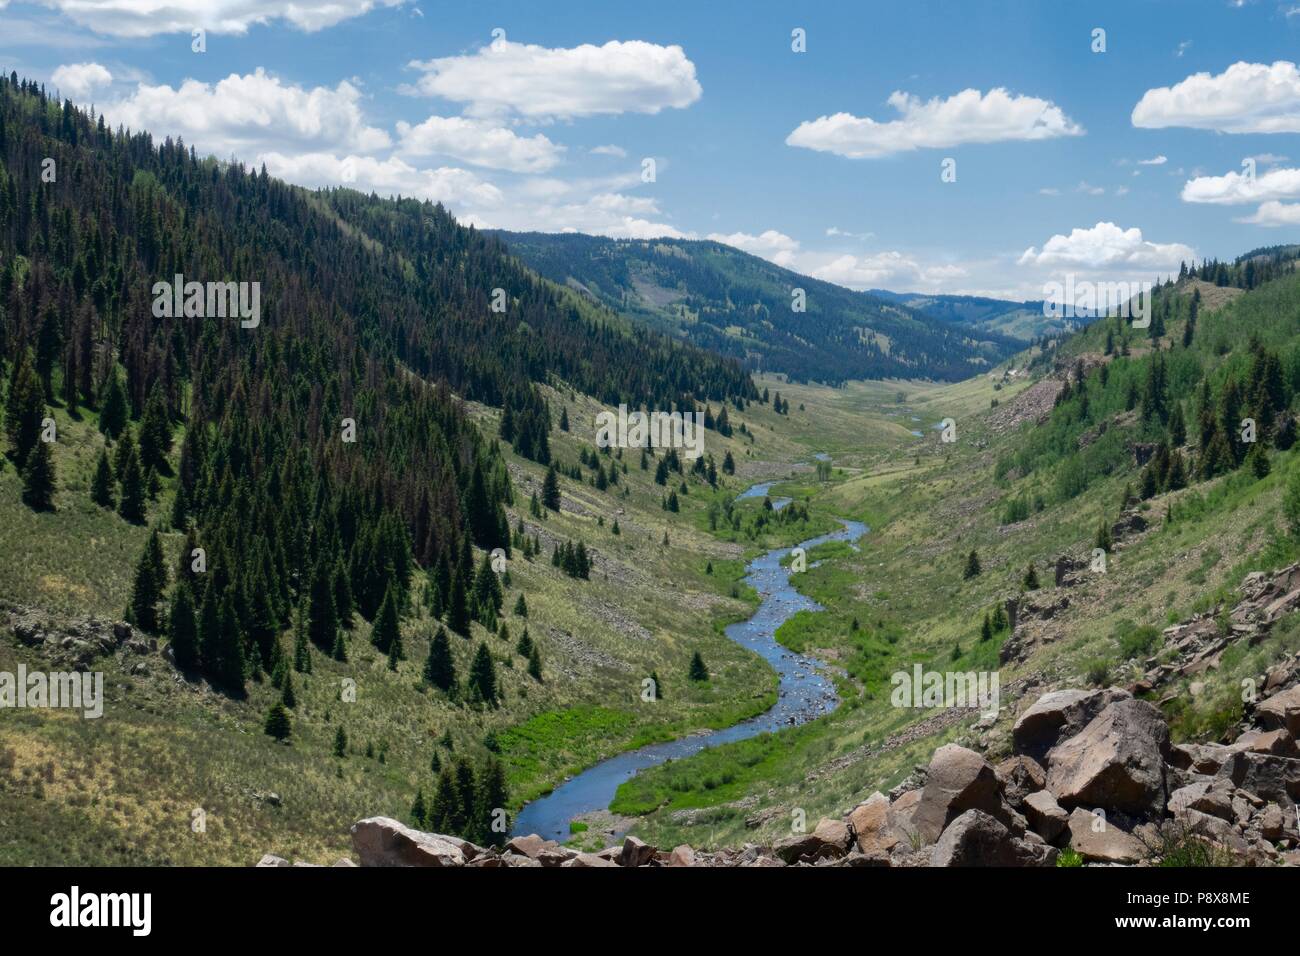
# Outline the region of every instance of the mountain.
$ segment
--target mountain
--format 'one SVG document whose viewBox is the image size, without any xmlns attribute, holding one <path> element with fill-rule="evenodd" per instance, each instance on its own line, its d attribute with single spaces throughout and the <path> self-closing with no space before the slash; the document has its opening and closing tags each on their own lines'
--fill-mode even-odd
<svg viewBox="0 0 1300 956">
<path fill-rule="evenodd" d="M 621 240 L 571 233 L 497 233 L 511 252 L 544 277 L 571 288 L 637 322 L 746 363 L 749 368 L 786 374 L 792 380 L 838 384 L 846 380 L 887 378 L 959 380 L 985 370 L 1024 346 L 1018 339 L 962 322 L 938 320 L 915 308 L 796 273 L 718 242 L 674 239 Z M 794 289 L 805 290 L 806 312 L 792 309 Z"/>
<path fill-rule="evenodd" d="M 1042 300 L 1021 302 L 973 296 L 914 293 L 899 293 L 873 288 L 869 293 L 883 300 L 902 305 L 940 321 L 967 326 L 1027 342 L 1046 334 L 1052 335 L 1068 331 L 1076 324 L 1061 318 L 1053 318 L 1044 314 Z"/>
</svg>

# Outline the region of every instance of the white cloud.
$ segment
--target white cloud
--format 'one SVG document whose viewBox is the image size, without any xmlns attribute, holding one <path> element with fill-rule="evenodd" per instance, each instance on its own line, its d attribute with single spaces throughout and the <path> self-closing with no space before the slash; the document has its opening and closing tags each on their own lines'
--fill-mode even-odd
<svg viewBox="0 0 1300 956">
<path fill-rule="evenodd" d="M 1260 175 L 1250 177 L 1232 170 L 1222 176 L 1201 176 L 1186 182 L 1181 192 L 1181 198 L 1184 202 L 1230 205 L 1300 197 L 1300 169 L 1290 168 L 1276 168 Z"/>
<path fill-rule="evenodd" d="M 1082 193 L 1089 195 L 1103 195 L 1105 191 L 1104 187 L 1091 185 L 1086 181 L 1081 181 L 1076 187 L 1076 191 Z"/>
<path fill-rule="evenodd" d="M 799 247 L 798 241 L 776 230 L 769 229 L 758 235 L 739 232 L 729 234 L 711 233 L 706 237 L 710 240 L 729 245 L 766 259 L 784 267 L 791 267 Z"/>
<path fill-rule="evenodd" d="M 287 155 L 271 152 L 257 156 L 256 161 L 265 163 L 270 174 L 294 183 L 312 188 L 341 185 L 383 196 L 400 195 L 441 202 L 451 206 L 493 207 L 502 204 L 503 198 L 501 190 L 467 170 L 453 167 L 418 169 L 395 157 L 382 160 L 373 157 L 352 155 L 342 156 L 321 152 Z"/>
<path fill-rule="evenodd" d="M 825 230 L 825 235 L 831 237 L 842 237 L 863 240 L 875 237 L 875 233 L 870 231 L 857 233 L 850 231 L 842 230 L 835 226 L 831 226 Z"/>
<path fill-rule="evenodd" d="M 1269 227 L 1300 225 L 1300 204 L 1292 203 L 1284 203 L 1274 200 L 1263 202 L 1253 215 L 1235 220 L 1239 222 Z"/>
<path fill-rule="evenodd" d="M 1060 195 L 1060 189 L 1053 187 L 1043 187 L 1038 190 L 1039 194 L 1050 196 L 1056 196 Z"/>
<path fill-rule="evenodd" d="M 656 201 L 652 198 L 631 196 L 618 192 L 599 192 L 589 195 L 573 184 L 550 180 L 545 190 L 537 188 L 539 180 L 531 180 L 521 184 L 497 210 L 464 207 L 458 214 L 462 221 L 483 228 L 498 228 L 523 231 L 578 232 L 624 239 L 697 238 L 694 233 L 685 232 L 664 221 Z"/>
<path fill-rule="evenodd" d="M 813 277 L 855 289 L 890 288 L 900 291 L 934 291 L 938 285 L 967 275 L 967 271 L 959 266 L 944 265 L 928 267 L 911 257 L 896 251 L 888 251 L 865 256 L 842 255 L 823 265 L 812 269 L 809 273 Z"/>
<path fill-rule="evenodd" d="M 1236 62 L 1219 74 L 1197 73 L 1172 86 L 1148 89 L 1131 113 L 1133 126 L 1148 128 L 1188 127 L 1231 133 L 1261 133 L 1300 132 L 1300 71 L 1291 61 L 1278 61 L 1271 64 Z"/>
<path fill-rule="evenodd" d="M 345 80 L 334 89 L 319 86 L 309 90 L 284 83 L 260 69 L 243 76 L 232 74 L 214 85 L 188 79 L 177 88 L 140 84 L 132 96 L 102 107 L 112 124 L 120 123 L 132 129 L 151 131 L 156 136 L 183 136 L 187 144 L 223 157 L 234 153 L 242 158 L 255 152 L 283 152 L 296 149 L 368 152 L 388 147 L 392 142 L 387 132 L 365 124 L 360 106 L 361 93 Z"/>
<path fill-rule="evenodd" d="M 203 28 L 213 33 L 243 34 L 254 24 L 265 25 L 281 19 L 302 30 L 313 32 L 366 13 L 378 6 L 398 6 L 406 0 L 107 0 L 35 0 L 45 6 L 58 10 L 74 22 L 98 33 L 124 37 L 141 37 L 180 32 L 188 34 L 195 28 Z"/>
<path fill-rule="evenodd" d="M 485 121 L 458 117 L 432 116 L 415 127 L 401 120 L 396 126 L 400 137 L 399 154 L 410 157 L 443 155 L 484 167 L 524 173 L 540 173 L 549 170 L 560 162 L 564 149 L 540 133 L 530 137 L 521 137 L 511 130 Z"/>
<path fill-rule="evenodd" d="M 655 114 L 666 108 L 685 108 L 700 98 L 702 92 L 693 65 L 679 45 L 663 46 L 642 41 L 610 41 L 601 46 L 586 44 L 573 48 L 550 48 L 499 40 L 473 54 L 410 62 L 409 66 L 424 73 L 410 91 L 466 104 L 466 112 L 475 115 L 514 114 L 527 119 L 540 120 L 632 112 Z"/>
<path fill-rule="evenodd" d="M 1146 272 L 1176 270 L 1181 261 L 1193 258 L 1194 250 L 1180 243 L 1158 244 L 1144 240 L 1140 228 L 1123 229 L 1111 222 L 1099 222 L 1092 228 L 1074 228 L 1069 235 L 1054 234 L 1040 249 L 1031 246 L 1017 260 L 1021 266 L 1066 267 L 1088 270 L 1134 269 Z"/>
<path fill-rule="evenodd" d="M 1154 166 L 1163 165 L 1167 163 L 1167 157 L 1162 154 L 1149 159 L 1141 160 L 1138 161 L 1139 165 Z"/>
<path fill-rule="evenodd" d="M 83 63 L 59 65 L 51 76 L 51 82 L 65 97 L 79 99 L 89 96 L 94 89 L 110 84 L 113 78 L 111 72 L 99 63 L 88 62 Z"/>
<path fill-rule="evenodd" d="M 628 152 L 620 146 L 610 144 L 593 147 L 590 151 L 593 155 L 606 155 L 618 158 L 625 158 Z"/>
<path fill-rule="evenodd" d="M 1084 130 L 1050 102 L 1036 97 L 1015 95 L 999 87 L 985 94 L 970 88 L 945 99 L 937 98 L 926 101 L 897 90 L 887 100 L 902 116 L 883 123 L 842 112 L 801 123 L 785 140 L 788 145 L 832 153 L 851 158 L 874 158 L 916 149 L 1013 140 L 1037 140 L 1082 134 Z"/>
</svg>

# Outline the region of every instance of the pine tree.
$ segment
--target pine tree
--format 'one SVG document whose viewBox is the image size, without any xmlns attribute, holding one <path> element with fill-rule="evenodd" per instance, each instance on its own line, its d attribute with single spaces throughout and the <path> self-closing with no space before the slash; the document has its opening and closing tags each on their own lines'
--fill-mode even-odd
<svg viewBox="0 0 1300 956">
<path fill-rule="evenodd" d="M 422 788 L 417 790 L 417 794 L 411 809 L 411 817 L 412 825 L 417 828 L 422 828 L 426 826 L 428 812 L 426 808 Z"/>
<path fill-rule="evenodd" d="M 700 653 L 697 650 L 693 655 L 690 664 L 688 677 L 693 681 L 701 682 L 709 680 L 709 674 L 706 666 Z"/>
<path fill-rule="evenodd" d="M 20 472 L 25 468 L 28 455 L 40 442 L 40 434 L 45 411 L 45 402 L 42 386 L 32 366 L 30 351 L 24 350 L 20 354 L 12 369 L 7 393 L 5 411 L 5 433 L 11 447 L 10 455 Z"/>
<path fill-rule="evenodd" d="M 282 702 L 278 701 L 269 709 L 264 725 L 264 732 L 277 740 L 285 740 L 290 738 L 292 731 L 290 718 Z"/>
<path fill-rule="evenodd" d="M 548 469 L 543 484 L 541 503 L 546 508 L 552 511 L 559 512 L 561 508 L 561 494 L 558 482 L 558 476 L 555 468 L 552 464 Z"/>
<path fill-rule="evenodd" d="M 531 638 L 526 625 L 516 645 L 516 653 L 526 658 L 530 657 L 534 643 Z"/>
<path fill-rule="evenodd" d="M 1032 562 L 1028 566 L 1026 573 L 1023 580 L 1023 586 L 1026 591 L 1030 591 L 1037 590 L 1040 586 L 1038 577 L 1035 566 Z"/>
<path fill-rule="evenodd" d="M 38 441 L 33 449 L 28 453 L 26 466 L 22 472 L 22 500 L 34 511 L 54 511 L 54 496 L 56 488 L 56 476 L 54 463 L 49 444 L 44 441 Z"/>
<path fill-rule="evenodd" d="M 168 617 L 168 630 L 173 659 L 177 668 L 183 671 L 195 671 L 200 663 L 198 633 L 193 596 L 188 582 L 180 580 L 173 591 Z"/>
<path fill-rule="evenodd" d="M 1109 553 L 1112 548 L 1112 542 L 1111 531 L 1109 526 L 1103 518 L 1099 524 L 1094 544 L 1094 547 Z"/>
<path fill-rule="evenodd" d="M 145 481 L 134 445 L 129 444 L 121 467 L 118 470 L 121 483 L 121 494 L 117 512 L 127 521 L 137 524 L 143 524 L 146 516 Z"/>
<path fill-rule="evenodd" d="M 499 699 L 498 683 L 493 660 L 485 643 L 479 642 L 469 670 L 468 680 L 471 699 L 481 700 L 492 707 L 497 706 Z"/>
<path fill-rule="evenodd" d="M 967 558 L 963 572 L 963 579 L 968 580 L 980 574 L 982 569 L 980 561 L 976 551 L 972 549 Z"/>
<path fill-rule="evenodd" d="M 499 829 L 495 825 L 499 817 L 505 823 L 505 809 L 509 801 L 505 773 L 501 763 L 495 757 L 490 757 L 481 769 L 476 803 L 479 813 L 487 815 L 480 833 L 486 846 L 504 846 L 508 835 L 506 826 Z"/>
<path fill-rule="evenodd" d="M 390 654 L 395 646 L 399 655 L 401 650 L 400 625 L 397 610 L 396 598 L 391 585 L 386 591 L 372 630 L 371 641 L 381 653 Z"/>
<path fill-rule="evenodd" d="M 428 656 L 424 667 L 423 676 L 425 681 L 443 691 L 449 691 L 456 686 L 456 671 L 446 630 L 440 626 L 432 639 Z"/>
<path fill-rule="evenodd" d="M 463 578 L 459 574 L 453 579 L 447 617 L 447 626 L 455 633 L 467 639 L 470 635 L 470 619 L 466 589 Z"/>
<path fill-rule="evenodd" d="M 462 811 L 453 776 L 450 769 L 444 769 L 439 773 L 435 792 L 426 819 L 426 824 L 431 831 L 443 834 L 453 834 L 455 829 L 463 829 L 463 822 L 457 822 Z"/>
<path fill-rule="evenodd" d="M 524 594 L 521 592 L 518 597 L 514 607 L 513 613 L 518 617 L 528 618 L 528 609 Z"/>
<path fill-rule="evenodd" d="M 991 640 L 993 633 L 992 620 L 987 612 L 983 618 L 980 637 L 981 642 Z"/>
<path fill-rule="evenodd" d="M 91 487 L 91 497 L 93 502 L 103 508 L 110 509 L 115 508 L 114 479 L 108 455 L 106 449 L 102 449 L 98 461 Z"/>
<path fill-rule="evenodd" d="M 130 622 L 146 633 L 156 634 L 161 630 L 158 612 L 158 605 L 167 583 L 167 576 L 159 536 L 156 528 L 151 534 L 137 564 L 133 581 L 133 587 L 127 617 Z"/>
<path fill-rule="evenodd" d="M 334 594 L 333 579 L 330 565 L 323 557 L 316 562 L 311 582 L 309 598 L 308 635 L 314 645 L 328 653 L 335 649 L 339 629 Z"/>
<path fill-rule="evenodd" d="M 529 675 L 539 682 L 543 682 L 542 665 L 539 647 L 533 642 L 528 657 L 528 666 L 527 671 Z"/>
<path fill-rule="evenodd" d="M 300 605 L 296 616 L 294 628 L 294 639 L 293 668 L 300 673 L 311 673 L 312 664 L 307 622 L 308 614 L 305 602 Z"/>
<path fill-rule="evenodd" d="M 283 673 L 283 683 L 281 689 L 281 702 L 285 708 L 292 709 L 296 708 L 296 695 L 292 677 L 292 671 L 286 669 Z"/>
<path fill-rule="evenodd" d="M 346 758 L 348 742 L 346 732 L 342 725 L 339 725 L 336 730 L 333 748 L 333 755 L 338 758 Z"/>
<path fill-rule="evenodd" d="M 486 829 L 484 820 L 480 817 L 477 798 L 478 789 L 472 768 L 466 758 L 458 757 L 455 762 L 454 773 L 458 804 L 453 815 L 453 833 L 475 842 L 482 843 L 482 831 Z"/>
<path fill-rule="evenodd" d="M 115 368 L 110 374 L 100 414 L 99 423 L 100 431 L 110 440 L 117 440 L 127 426 L 128 412 L 126 394 Z"/>
</svg>

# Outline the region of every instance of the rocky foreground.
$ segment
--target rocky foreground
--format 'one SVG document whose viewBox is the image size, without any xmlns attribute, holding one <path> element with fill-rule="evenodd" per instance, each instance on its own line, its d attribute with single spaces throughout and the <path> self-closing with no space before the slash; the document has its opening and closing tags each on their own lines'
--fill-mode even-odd
<svg viewBox="0 0 1300 956">
<path fill-rule="evenodd" d="M 532 835 L 515 837 L 500 848 L 481 847 L 453 836 L 419 832 L 384 816 L 360 820 L 350 831 L 360 866 L 502 867 L 785 866 L 1050 866 L 1065 862 L 1095 865 L 1149 865 L 1164 859 L 1229 865 L 1298 865 L 1300 857 L 1296 799 L 1300 797 L 1300 681 L 1284 688 L 1276 687 L 1253 710 L 1253 725 L 1229 744 L 1173 745 L 1161 710 L 1123 689 L 1059 690 L 1044 694 L 1021 712 L 1012 730 L 1013 755 L 993 766 L 978 752 L 951 743 L 939 748 L 917 776 L 919 785 L 871 795 L 841 819 L 823 818 L 810 832 L 794 834 L 771 845 L 703 852 L 684 845 L 666 851 L 628 835 L 622 845 L 587 854 Z M 289 866 L 287 860 L 267 855 L 258 866 Z"/>
</svg>

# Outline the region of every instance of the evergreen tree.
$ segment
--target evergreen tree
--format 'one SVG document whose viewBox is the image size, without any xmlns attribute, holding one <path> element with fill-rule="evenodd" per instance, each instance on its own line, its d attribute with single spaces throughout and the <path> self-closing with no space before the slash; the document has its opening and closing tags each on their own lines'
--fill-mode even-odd
<svg viewBox="0 0 1300 956">
<path fill-rule="evenodd" d="M 264 725 L 264 732 L 277 740 L 285 740 L 290 738 L 292 733 L 290 717 L 285 708 L 283 702 L 278 701 L 269 709 Z"/>
<path fill-rule="evenodd" d="M 157 634 L 162 629 L 157 608 L 167 583 L 167 576 L 159 536 L 156 528 L 151 534 L 136 566 L 127 618 L 133 624 L 148 634 Z"/>
<path fill-rule="evenodd" d="M 524 618 L 528 618 L 528 609 L 524 594 L 521 592 L 518 597 L 514 607 L 514 614 Z"/>
<path fill-rule="evenodd" d="M 469 670 L 468 680 L 471 699 L 480 700 L 493 707 L 498 706 L 499 695 L 495 665 L 486 644 L 479 642 Z"/>
<path fill-rule="evenodd" d="M 457 574 L 452 582 L 451 593 L 447 615 L 447 626 L 455 633 L 467 639 L 470 635 L 470 619 L 466 589 L 462 576 Z"/>
<path fill-rule="evenodd" d="M 100 431 L 110 440 L 117 440 L 126 428 L 129 414 L 127 404 L 126 394 L 119 377 L 115 369 L 110 374 L 100 413 L 99 424 Z"/>
<path fill-rule="evenodd" d="M 688 677 L 693 681 L 701 682 L 709 680 L 709 674 L 706 666 L 700 653 L 697 650 L 693 655 L 690 664 Z"/>
<path fill-rule="evenodd" d="M 987 612 L 983 618 L 980 637 L 980 642 L 991 640 L 993 633 L 993 628 L 990 616 Z"/>
<path fill-rule="evenodd" d="M 110 509 L 115 508 L 114 479 L 106 448 L 102 449 L 97 464 L 96 470 L 91 487 L 91 497 L 93 502 L 103 508 Z"/>
<path fill-rule="evenodd" d="M 340 724 L 336 730 L 333 748 L 333 755 L 337 758 L 345 758 L 347 753 L 348 740 L 344 727 Z"/>
<path fill-rule="evenodd" d="M 454 834 L 456 830 L 463 829 L 463 823 L 456 822 L 462 813 L 462 809 L 453 776 L 449 768 L 439 772 L 436 788 L 426 819 L 426 824 L 430 830 L 442 834 Z"/>
<path fill-rule="evenodd" d="M 516 645 L 516 653 L 526 658 L 530 657 L 534 643 L 531 638 L 526 625 Z"/>
<path fill-rule="evenodd" d="M 296 695 L 292 677 L 292 671 L 286 669 L 283 673 L 283 681 L 281 689 L 281 702 L 285 708 L 292 709 L 296 708 Z"/>
<path fill-rule="evenodd" d="M 479 812 L 488 815 L 481 833 L 485 845 L 499 847 L 504 845 L 508 836 L 507 827 L 497 828 L 498 817 L 504 825 L 506 821 L 504 814 L 509 801 L 505 773 L 500 761 L 493 757 L 487 760 L 480 772 L 479 789 L 477 805 Z"/>
<path fill-rule="evenodd" d="M 1028 566 L 1026 573 L 1023 580 L 1023 586 L 1026 591 L 1031 591 L 1036 590 L 1040 587 L 1039 580 L 1036 570 L 1035 565 L 1031 562 Z"/>
<path fill-rule="evenodd" d="M 428 813 L 425 804 L 422 788 L 417 790 L 417 794 L 411 809 L 411 817 L 412 825 L 418 829 L 425 827 Z"/>
<path fill-rule="evenodd" d="M 981 574 L 981 564 L 976 551 L 973 548 L 969 553 L 963 571 L 963 579 L 968 580 Z"/>
<path fill-rule="evenodd" d="M 6 437 L 10 445 L 10 455 L 20 473 L 25 469 L 28 455 L 40 442 L 40 434 L 45 411 L 45 401 L 42 386 L 32 366 L 30 353 L 24 349 L 12 369 L 7 393 L 5 411 L 5 427 Z"/>
<path fill-rule="evenodd" d="M 381 653 L 391 654 L 396 646 L 399 658 L 401 651 L 400 624 L 397 609 L 397 603 L 393 588 L 390 586 L 386 592 L 372 630 L 371 639 L 373 644 Z"/>
<path fill-rule="evenodd" d="M 327 653 L 334 651 L 339 630 L 334 594 L 333 578 L 330 565 L 323 556 L 316 563 L 311 582 L 309 600 L 308 635 L 313 644 Z"/>
<path fill-rule="evenodd" d="M 118 471 L 121 482 L 121 494 L 117 512 L 126 520 L 135 524 L 143 524 L 146 518 L 145 481 L 134 445 L 130 444 L 121 467 Z"/>
<path fill-rule="evenodd" d="M 544 507 L 552 511 L 559 512 L 561 508 L 561 494 L 558 482 L 558 476 L 554 464 L 548 468 L 543 484 L 541 502 Z"/>
<path fill-rule="evenodd" d="M 183 671 L 192 671 L 197 669 L 200 661 L 199 650 L 199 638 L 193 598 L 188 582 L 180 580 L 173 591 L 168 617 L 168 630 L 173 659 L 177 667 Z"/>
<path fill-rule="evenodd" d="M 543 682 L 542 665 L 539 646 L 533 642 L 528 657 L 528 664 L 527 671 L 529 675 L 539 682 Z"/>
<path fill-rule="evenodd" d="M 46 441 L 38 441 L 27 457 L 26 467 L 22 470 L 22 500 L 34 511 L 54 511 L 54 496 L 56 488 L 56 480 L 55 467 L 49 445 Z"/>
<path fill-rule="evenodd" d="M 451 691 L 456 685 L 457 677 L 449 640 L 445 629 L 440 626 L 432 639 L 428 656 L 424 667 L 423 676 L 425 681 L 443 691 Z"/>
</svg>

